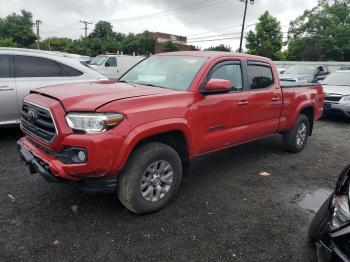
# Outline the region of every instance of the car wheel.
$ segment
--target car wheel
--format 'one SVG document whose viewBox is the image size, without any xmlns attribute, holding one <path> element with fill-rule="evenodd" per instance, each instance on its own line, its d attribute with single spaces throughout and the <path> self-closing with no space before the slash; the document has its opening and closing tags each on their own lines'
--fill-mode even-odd
<svg viewBox="0 0 350 262">
<path fill-rule="evenodd" d="M 301 114 L 298 118 L 296 123 L 294 127 L 289 131 L 283 135 L 283 142 L 285 150 L 289 151 L 290 152 L 296 153 L 302 150 L 305 146 L 307 142 L 309 134 L 310 126 L 309 120 L 307 116 Z"/>
<path fill-rule="evenodd" d="M 118 188 L 118 196 L 123 205 L 132 212 L 138 214 L 150 213 L 158 210 L 166 206 L 175 196 L 181 183 L 182 177 L 182 164 L 179 156 L 175 150 L 167 145 L 157 142 L 145 144 L 137 147 L 131 155 L 124 169 L 119 177 Z"/>
<path fill-rule="evenodd" d="M 322 238 L 328 231 L 328 223 L 331 215 L 329 207 L 331 202 L 333 198 L 333 194 L 328 197 L 328 198 L 323 204 L 318 211 L 312 221 L 309 227 L 308 233 L 309 241 L 312 243 L 314 243 Z"/>
</svg>

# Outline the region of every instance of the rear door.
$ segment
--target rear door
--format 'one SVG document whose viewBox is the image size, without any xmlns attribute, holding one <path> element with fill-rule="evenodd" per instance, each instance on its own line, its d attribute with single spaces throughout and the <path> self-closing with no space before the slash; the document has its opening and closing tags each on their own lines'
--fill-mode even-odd
<svg viewBox="0 0 350 262">
<path fill-rule="evenodd" d="M 18 103 L 20 109 L 21 107 L 23 98 L 33 89 L 46 86 L 72 82 L 71 78 L 67 74 L 64 69 L 60 64 L 53 60 L 46 58 L 32 56 L 18 55 L 14 55 L 14 72 L 17 89 Z"/>
<path fill-rule="evenodd" d="M 19 113 L 17 101 L 16 87 L 15 82 L 13 75 L 12 56 L 8 55 L 0 55 L 0 124 L 11 124 L 19 121 Z"/>
<path fill-rule="evenodd" d="M 258 138 L 275 133 L 279 127 L 282 104 L 282 95 L 278 79 L 275 79 L 271 65 L 267 62 L 247 61 L 247 72 L 249 91 L 249 101 L 248 112 L 249 120 L 248 135 L 250 140 Z"/>
</svg>

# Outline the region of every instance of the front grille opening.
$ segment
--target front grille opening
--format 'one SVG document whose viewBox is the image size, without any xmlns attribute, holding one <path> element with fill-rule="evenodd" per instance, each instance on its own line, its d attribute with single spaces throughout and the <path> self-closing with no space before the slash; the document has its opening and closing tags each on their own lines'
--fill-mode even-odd
<svg viewBox="0 0 350 262">
<path fill-rule="evenodd" d="M 341 100 L 342 96 L 326 96 L 325 99 L 325 101 L 335 102 L 339 102 Z"/>
<path fill-rule="evenodd" d="M 48 109 L 42 107 L 28 102 L 24 102 L 22 107 L 21 116 L 21 122 L 22 128 L 34 136 L 48 143 L 51 143 L 57 135 L 56 128 L 54 122 Z"/>
</svg>

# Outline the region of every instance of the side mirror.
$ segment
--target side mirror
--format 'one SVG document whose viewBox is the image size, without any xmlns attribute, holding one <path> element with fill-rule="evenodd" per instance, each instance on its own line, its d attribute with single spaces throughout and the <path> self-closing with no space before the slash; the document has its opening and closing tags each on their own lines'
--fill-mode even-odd
<svg viewBox="0 0 350 262">
<path fill-rule="evenodd" d="M 106 63 L 105 61 L 105 67 L 109 67 L 110 65 L 111 64 L 107 61 Z"/>
<path fill-rule="evenodd" d="M 231 91 L 233 86 L 231 82 L 231 81 L 223 79 L 210 79 L 204 86 L 202 94 L 203 93 L 207 94 L 214 93 L 223 93 Z"/>
</svg>

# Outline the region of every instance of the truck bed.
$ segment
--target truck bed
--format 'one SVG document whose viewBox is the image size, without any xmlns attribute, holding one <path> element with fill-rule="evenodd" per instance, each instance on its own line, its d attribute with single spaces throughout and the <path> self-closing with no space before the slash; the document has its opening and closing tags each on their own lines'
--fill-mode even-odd
<svg viewBox="0 0 350 262">
<path fill-rule="evenodd" d="M 321 84 L 315 83 L 301 83 L 289 81 L 280 81 L 280 87 L 283 88 L 288 88 L 305 87 L 311 87 L 318 86 Z"/>
</svg>

